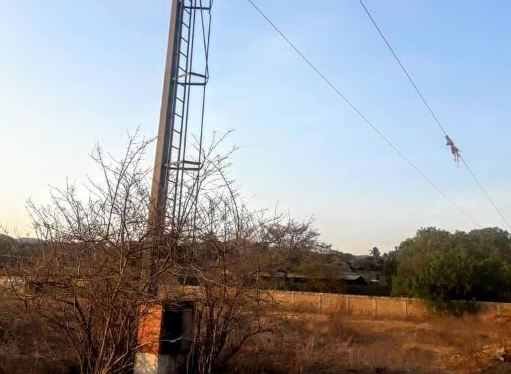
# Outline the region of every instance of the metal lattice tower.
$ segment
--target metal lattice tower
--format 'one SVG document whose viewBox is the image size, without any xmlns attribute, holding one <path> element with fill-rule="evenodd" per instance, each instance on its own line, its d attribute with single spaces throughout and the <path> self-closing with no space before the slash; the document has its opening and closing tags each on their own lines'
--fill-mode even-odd
<svg viewBox="0 0 511 374">
<path fill-rule="evenodd" d="M 198 195 L 197 184 L 201 170 L 203 153 L 202 149 L 205 97 L 206 87 L 209 77 L 208 64 L 212 0 L 172 0 L 172 7 L 160 118 L 148 221 L 149 227 L 153 240 L 161 236 L 166 227 L 171 234 L 194 236 L 194 231 Z"/>
</svg>

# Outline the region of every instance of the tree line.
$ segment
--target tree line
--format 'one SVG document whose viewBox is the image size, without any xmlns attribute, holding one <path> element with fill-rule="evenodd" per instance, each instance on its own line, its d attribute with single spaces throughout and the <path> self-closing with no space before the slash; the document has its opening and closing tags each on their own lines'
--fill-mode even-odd
<svg viewBox="0 0 511 374">
<path fill-rule="evenodd" d="M 415 236 L 405 240 L 392 252 L 388 254 L 384 264 L 384 269 L 392 279 L 392 296 L 407 296 L 424 298 L 436 307 L 448 306 L 455 300 L 470 303 L 476 301 L 498 301 L 502 302 L 511 301 L 511 240 L 510 235 L 507 231 L 497 228 L 487 228 L 475 230 L 468 232 L 458 231 L 453 233 L 432 227 L 418 230 Z"/>
</svg>

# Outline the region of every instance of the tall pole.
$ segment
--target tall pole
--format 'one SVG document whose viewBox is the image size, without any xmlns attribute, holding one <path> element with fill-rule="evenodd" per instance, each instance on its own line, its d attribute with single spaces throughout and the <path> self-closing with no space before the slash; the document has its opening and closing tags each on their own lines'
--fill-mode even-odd
<svg viewBox="0 0 511 374">
<path fill-rule="evenodd" d="M 161 256 L 161 248 L 166 222 L 166 212 L 171 156 L 174 128 L 176 117 L 175 112 L 177 85 L 177 71 L 179 64 L 179 55 L 181 27 L 183 15 L 182 9 L 182 0 L 172 0 L 166 58 L 164 74 L 162 98 L 157 139 L 148 216 L 148 241 L 143 260 L 143 274 L 146 290 L 156 296 L 157 292 L 157 285 L 152 277 L 156 266 Z"/>
<path fill-rule="evenodd" d="M 198 196 L 198 183 L 202 165 L 202 138 L 206 87 L 209 77 L 208 63 L 212 0 L 172 0 L 171 12 L 160 115 L 147 224 L 148 239 L 143 261 L 143 278 L 144 290 L 151 298 L 158 299 L 158 266 L 162 258 L 171 259 L 183 232 L 194 239 L 195 229 L 195 218 Z M 149 306 L 149 311 L 139 320 L 138 337 L 140 347 L 136 354 L 134 374 L 156 374 L 180 372 L 181 368 L 186 362 L 187 351 L 190 347 L 187 343 L 193 335 L 191 319 L 193 314 L 190 306 L 181 305 L 179 313 L 181 321 L 176 320 L 175 306 L 168 306 L 164 302 Z M 181 336 L 172 336 L 175 323 L 180 324 L 183 330 Z M 170 246 L 163 246 L 167 226 L 170 231 Z"/>
<path fill-rule="evenodd" d="M 177 81 L 173 79 L 176 75 L 176 71 L 178 66 L 178 52 L 180 28 L 179 28 L 182 21 L 182 13 L 180 9 L 181 0 L 172 0 L 170 24 L 164 77 L 163 90 L 155 157 L 148 217 L 148 228 L 153 240 L 160 238 L 162 234 L 165 223 L 166 213 L 166 206 L 169 178 L 170 154 L 170 149 L 172 142 L 172 131 L 175 119 L 174 112 L 175 100 L 177 87 Z"/>
<path fill-rule="evenodd" d="M 168 198 L 169 225 L 173 236 L 177 237 L 183 234 L 193 238 L 195 229 L 191 215 L 196 210 L 199 174 L 201 170 L 202 136 L 204 120 L 204 113 L 206 86 L 209 79 L 208 59 L 212 0 L 179 0 L 174 10 L 176 14 L 174 33 L 171 37 L 174 41 L 172 62 L 170 95 L 168 99 L 169 105 L 166 112 L 171 128 L 167 135 L 170 140 L 168 147 L 167 179 L 168 183 L 166 194 Z"/>
<path fill-rule="evenodd" d="M 212 0 L 172 0 L 168 41 L 160 115 L 148 217 L 148 246 L 144 255 L 144 271 L 148 289 L 155 288 L 152 278 L 153 269 L 162 255 L 161 251 L 165 228 L 169 226 L 173 246 L 183 232 L 193 237 L 195 228 L 194 221 L 190 216 L 196 213 L 196 207 L 198 196 L 198 180 L 201 169 L 202 136 L 204 117 L 205 89 L 209 78 L 208 59 Z M 174 248 L 166 248 L 164 256 L 172 256 Z M 199 139 L 198 144 L 192 144 L 195 139 Z"/>
<path fill-rule="evenodd" d="M 180 31 L 182 13 L 179 8 L 182 0 L 172 0 L 166 59 L 164 72 L 163 89 L 152 181 L 147 223 L 148 238 L 144 253 L 142 280 L 145 287 L 144 291 L 156 298 L 158 291 L 157 279 L 153 279 L 155 267 L 160 255 L 160 247 L 163 237 L 165 224 L 169 174 L 171 140 L 174 124 L 174 114 L 175 97 L 177 81 L 174 79 L 178 63 L 176 56 L 179 51 L 179 44 L 176 38 Z M 138 329 L 138 338 L 140 347 L 136 353 L 134 370 L 134 374 L 156 374 L 164 372 L 172 372 L 162 361 L 160 341 L 163 315 L 163 308 L 160 304 L 152 307 L 140 319 Z"/>
</svg>

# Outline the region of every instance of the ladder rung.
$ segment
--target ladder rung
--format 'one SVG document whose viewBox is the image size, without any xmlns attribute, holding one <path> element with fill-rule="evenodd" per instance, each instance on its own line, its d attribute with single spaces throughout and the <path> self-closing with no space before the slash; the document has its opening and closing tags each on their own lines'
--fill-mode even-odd
<svg viewBox="0 0 511 374">
<path fill-rule="evenodd" d="M 184 9 L 197 10 L 211 10 L 211 7 L 197 6 L 184 6 Z"/>
<path fill-rule="evenodd" d="M 177 81 L 178 84 L 182 86 L 205 86 L 208 84 L 205 82 L 201 83 L 193 82 L 183 82 Z"/>
<path fill-rule="evenodd" d="M 186 58 L 188 58 L 188 55 L 187 55 L 181 51 L 180 50 L 180 54 L 184 56 Z"/>
<path fill-rule="evenodd" d="M 178 134 L 181 135 L 181 131 L 179 131 L 175 129 L 173 131 Z"/>
<path fill-rule="evenodd" d="M 181 39 L 185 41 L 187 44 L 189 42 L 188 39 L 185 38 L 181 36 Z"/>
<path fill-rule="evenodd" d="M 207 76 L 203 74 L 193 72 L 189 72 L 189 75 L 192 76 L 198 77 L 206 80 L 207 78 L 208 80 L 208 76 Z"/>
<path fill-rule="evenodd" d="M 180 102 L 184 104 L 184 100 L 183 100 L 178 97 L 175 98 Z"/>
<path fill-rule="evenodd" d="M 189 30 L 190 26 L 184 22 L 182 22 L 182 25 L 188 28 Z"/>
<path fill-rule="evenodd" d="M 180 118 L 182 118 L 184 117 L 176 112 L 173 113 Z"/>
<path fill-rule="evenodd" d="M 181 162 L 184 164 L 194 165 L 199 166 L 201 165 L 201 163 L 196 161 L 182 160 Z"/>
<path fill-rule="evenodd" d="M 197 161 L 183 160 L 179 160 L 177 161 L 172 162 L 171 160 L 170 165 L 175 166 L 184 165 L 188 165 L 201 166 L 201 163 Z"/>
<path fill-rule="evenodd" d="M 177 150 L 179 150 L 179 147 L 178 147 L 174 145 L 171 146 L 171 147 Z"/>
<path fill-rule="evenodd" d="M 200 171 L 200 168 L 186 167 L 181 167 L 171 166 L 170 169 L 172 170 L 176 170 L 193 171 Z"/>
</svg>

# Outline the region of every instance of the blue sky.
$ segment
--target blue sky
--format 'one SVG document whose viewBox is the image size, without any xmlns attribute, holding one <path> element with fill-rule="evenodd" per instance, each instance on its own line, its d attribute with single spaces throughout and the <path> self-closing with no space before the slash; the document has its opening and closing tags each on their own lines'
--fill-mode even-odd
<svg viewBox="0 0 511 374">
<path fill-rule="evenodd" d="M 252 208 L 278 208 L 301 220 L 312 216 L 324 239 L 340 250 L 366 254 L 374 244 L 387 251 L 421 226 L 434 225 L 451 230 L 468 230 L 475 227 L 408 166 L 335 95 L 264 22 L 245 0 L 217 0 L 214 7 L 206 131 L 236 129 L 228 142 L 242 147 L 234 157 L 233 175 Z M 17 1 L 0 0 L 0 156 L 3 164 L 0 188 L 0 223 L 23 234 L 30 230 L 24 202 L 29 198 L 42 202 L 48 197 L 48 185 L 63 185 L 66 177 L 79 181 L 95 170 L 87 154 L 97 141 L 114 152 L 122 150 L 126 131 L 140 126 L 144 135 L 153 136 L 157 129 L 169 12 L 169 0 L 120 0 L 76 2 L 27 0 Z M 511 177 L 507 163 L 511 158 L 511 98 L 509 2 L 456 0 L 442 1 L 366 0 L 366 3 L 449 132 L 504 214 L 511 220 Z M 443 138 L 379 38 L 357 0 L 324 0 L 319 7 L 305 0 L 256 1 L 275 22 L 388 137 L 459 205 L 484 225 L 502 226 L 502 222 L 464 169 L 453 164 Z"/>
</svg>

